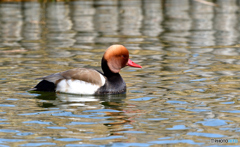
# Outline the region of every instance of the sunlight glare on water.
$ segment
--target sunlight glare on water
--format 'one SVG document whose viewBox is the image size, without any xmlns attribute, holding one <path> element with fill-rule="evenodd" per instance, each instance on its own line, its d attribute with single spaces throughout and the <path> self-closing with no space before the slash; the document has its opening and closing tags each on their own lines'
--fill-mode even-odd
<svg viewBox="0 0 240 147">
<path fill-rule="evenodd" d="M 238 142 L 215 144 L 210 139 L 233 139 L 238 140 L 240 130 L 238 117 L 240 113 L 239 102 L 240 69 L 238 13 L 239 2 L 235 1 L 216 0 L 214 4 L 209 1 L 177 0 L 142 0 L 96 0 L 83 0 L 51 2 L 37 2 L 33 1 L 17 2 L 11 0 L 7 2 L 1 0 L 0 7 L 0 60 L 0 117 L 0 146 L 114 146 L 157 146 L 164 145 L 193 146 L 210 146 L 219 145 L 240 146 Z M 127 93 L 119 95 L 88 96 L 54 93 L 34 93 L 26 91 L 38 83 L 36 78 L 78 67 L 101 69 L 100 64 L 102 56 L 107 47 L 113 44 L 122 44 L 128 48 L 131 60 L 144 67 L 140 69 L 127 67 L 121 70 L 121 74 L 127 85 Z"/>
</svg>

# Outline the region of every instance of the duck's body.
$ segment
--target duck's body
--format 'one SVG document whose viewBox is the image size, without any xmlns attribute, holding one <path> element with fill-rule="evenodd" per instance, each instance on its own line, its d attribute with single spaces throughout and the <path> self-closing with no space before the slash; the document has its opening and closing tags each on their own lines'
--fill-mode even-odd
<svg viewBox="0 0 240 147">
<path fill-rule="evenodd" d="M 77 94 L 96 95 L 105 94 L 118 94 L 126 92 L 126 85 L 124 81 L 119 73 L 120 69 L 128 65 L 129 66 L 141 68 L 141 66 L 133 62 L 129 58 L 129 54 L 127 50 L 124 46 L 120 45 L 111 45 L 107 50 L 104 55 L 102 59 L 102 67 L 103 73 L 93 69 L 81 68 L 72 69 L 62 72 L 54 74 L 44 77 L 38 79 L 43 79 L 31 90 L 38 91 L 48 91 L 68 93 Z"/>
<path fill-rule="evenodd" d="M 126 91 L 126 85 L 119 73 L 108 78 L 106 78 L 103 74 L 98 71 L 93 69 L 81 68 L 75 68 L 77 69 L 72 69 L 62 72 L 53 74 L 45 77 L 40 78 L 38 78 L 43 80 L 37 84 L 34 88 L 33 90 L 38 91 L 60 92 L 66 93 L 79 94 L 93 95 L 94 94 L 98 95 L 101 94 L 113 94 L 122 93 Z"/>
</svg>

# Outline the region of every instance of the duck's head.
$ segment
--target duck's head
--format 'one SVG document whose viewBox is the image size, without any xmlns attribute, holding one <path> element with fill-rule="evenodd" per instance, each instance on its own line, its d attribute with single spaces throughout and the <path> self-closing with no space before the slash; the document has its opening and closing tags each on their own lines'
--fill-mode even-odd
<svg viewBox="0 0 240 147">
<path fill-rule="evenodd" d="M 135 63 L 131 60 L 129 58 L 129 53 L 127 49 L 122 45 L 112 45 L 106 50 L 103 56 L 102 60 L 102 68 L 104 72 L 105 67 L 103 67 L 104 66 L 108 66 L 109 70 L 113 73 L 118 73 L 121 69 L 122 68 L 126 66 L 129 66 L 138 68 L 142 68 L 143 67 Z M 103 64 L 104 62 L 106 65 Z"/>
</svg>

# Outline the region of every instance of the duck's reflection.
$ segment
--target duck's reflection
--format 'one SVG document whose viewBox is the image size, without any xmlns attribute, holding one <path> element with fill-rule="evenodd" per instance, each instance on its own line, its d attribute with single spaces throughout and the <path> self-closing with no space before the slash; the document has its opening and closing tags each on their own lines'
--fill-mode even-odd
<svg viewBox="0 0 240 147">
<path fill-rule="evenodd" d="M 78 106 L 85 106 L 85 109 L 91 109 L 94 107 L 90 104 L 92 103 L 96 104 L 96 101 L 100 105 L 104 106 L 104 109 L 120 109 L 117 107 L 120 107 L 123 103 L 124 99 L 126 98 L 126 94 L 112 95 L 98 95 L 94 96 L 82 95 L 66 94 L 62 93 L 61 94 L 49 92 L 38 92 L 36 98 L 39 99 L 44 100 L 46 101 L 41 101 L 41 104 L 38 105 L 41 107 L 47 108 L 52 107 L 61 107 L 61 105 L 65 105 L 65 108 L 68 107 L 80 105 Z M 45 105 L 45 103 L 52 103 L 52 105 Z"/>
<path fill-rule="evenodd" d="M 126 94 L 115 95 L 93 96 L 87 96 L 67 94 L 50 93 L 44 92 L 46 93 L 38 93 L 37 99 L 41 99 L 42 100 L 37 103 L 39 107 L 48 108 L 58 108 L 61 110 L 69 112 L 69 111 L 73 113 L 73 115 L 69 116 L 72 118 L 65 121 L 66 124 L 66 121 L 70 124 L 74 121 L 94 122 L 95 124 L 94 128 L 97 126 L 103 129 L 104 128 L 109 130 L 107 136 L 115 135 L 119 135 L 119 133 L 118 132 L 123 130 L 124 129 L 124 125 L 129 121 L 129 117 L 125 114 L 124 109 L 125 105 L 124 103 L 126 96 Z M 82 115 L 86 116 L 86 113 L 88 116 L 84 118 L 78 118 L 78 116 Z M 101 135 L 98 137 L 102 137 L 105 136 L 106 138 L 106 133 L 105 135 Z M 97 122 L 100 125 L 96 125 L 96 122 L 97 120 Z M 89 131 L 89 127 L 87 130 Z M 101 127 L 104 126 L 106 127 Z"/>
</svg>

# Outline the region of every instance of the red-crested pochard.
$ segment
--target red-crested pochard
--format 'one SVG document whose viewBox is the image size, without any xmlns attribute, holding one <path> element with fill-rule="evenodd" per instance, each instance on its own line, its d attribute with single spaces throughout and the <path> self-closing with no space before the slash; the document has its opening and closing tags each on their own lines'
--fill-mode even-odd
<svg viewBox="0 0 240 147">
<path fill-rule="evenodd" d="M 66 71 L 53 74 L 37 79 L 43 79 L 35 87 L 30 90 L 35 91 L 48 91 L 68 93 L 77 94 L 96 95 L 105 94 L 118 94 L 126 92 L 126 84 L 119 73 L 121 69 L 126 66 L 136 67 L 138 68 L 142 68 L 141 66 L 135 63 L 129 59 L 129 53 L 127 49 L 122 45 L 111 45 L 105 52 L 102 58 L 101 65 L 103 73 L 93 69 L 82 68 L 78 68 L 72 69 Z"/>
</svg>

